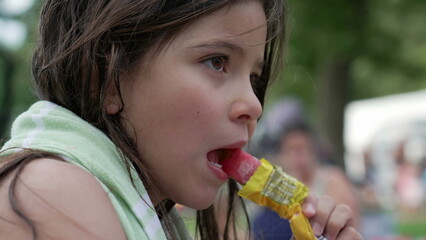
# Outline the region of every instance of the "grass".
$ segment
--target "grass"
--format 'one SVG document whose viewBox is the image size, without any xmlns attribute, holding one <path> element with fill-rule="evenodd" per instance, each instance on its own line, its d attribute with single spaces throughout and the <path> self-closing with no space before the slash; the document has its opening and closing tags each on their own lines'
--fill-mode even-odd
<svg viewBox="0 0 426 240">
<path fill-rule="evenodd" d="M 416 237 L 426 237 L 426 220 L 422 221 L 415 221 L 399 223 L 396 226 L 396 231 L 397 231 L 399 235 L 405 236 Z"/>
</svg>

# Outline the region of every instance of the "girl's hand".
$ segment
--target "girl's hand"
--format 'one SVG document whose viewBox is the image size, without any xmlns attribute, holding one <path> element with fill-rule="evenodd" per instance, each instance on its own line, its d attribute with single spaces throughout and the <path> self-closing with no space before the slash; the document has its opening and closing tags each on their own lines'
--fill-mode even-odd
<svg viewBox="0 0 426 240">
<path fill-rule="evenodd" d="M 308 195 L 303 205 L 303 212 L 310 222 L 316 236 L 322 235 L 329 240 L 361 240 L 363 239 L 361 235 L 354 227 L 353 213 L 350 207 L 344 204 L 336 204 L 333 198 L 326 196 L 324 196 L 317 198 Z"/>
</svg>

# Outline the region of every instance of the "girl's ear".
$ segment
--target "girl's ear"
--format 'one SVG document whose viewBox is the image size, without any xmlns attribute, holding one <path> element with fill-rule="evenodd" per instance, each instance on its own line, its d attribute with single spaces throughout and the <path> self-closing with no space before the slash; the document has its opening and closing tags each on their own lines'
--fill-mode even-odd
<svg viewBox="0 0 426 240">
<path fill-rule="evenodd" d="M 113 83 L 112 83 L 107 87 L 106 98 L 104 104 L 104 109 L 106 113 L 110 115 L 114 115 L 120 112 L 122 108 L 122 102 L 120 97 L 117 91 L 118 91 L 116 87 L 115 87 Z"/>
<path fill-rule="evenodd" d="M 118 113 L 121 109 L 120 105 L 113 101 L 109 100 L 107 100 L 105 104 L 105 109 L 106 113 L 110 115 L 114 115 Z"/>
</svg>

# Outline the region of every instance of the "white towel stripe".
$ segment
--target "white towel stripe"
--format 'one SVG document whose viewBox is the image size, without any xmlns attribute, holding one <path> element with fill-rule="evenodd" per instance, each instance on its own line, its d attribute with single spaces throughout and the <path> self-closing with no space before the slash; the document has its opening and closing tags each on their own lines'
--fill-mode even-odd
<svg viewBox="0 0 426 240">
<path fill-rule="evenodd" d="M 140 200 L 137 204 L 134 205 L 132 209 L 133 211 L 139 219 L 143 220 L 146 216 L 149 209 L 150 210 L 147 204 L 144 200 Z"/>
<path fill-rule="evenodd" d="M 38 134 L 42 131 L 44 130 L 45 126 L 42 118 L 48 114 L 49 112 L 55 108 L 55 105 L 46 102 L 46 104 L 44 108 L 40 109 L 39 113 L 35 114 L 31 114 L 31 118 L 34 123 L 35 123 L 36 127 L 36 128 L 28 133 L 26 138 L 23 140 L 22 147 L 25 148 L 29 148 L 31 145 L 33 140 L 36 136 Z"/>
<path fill-rule="evenodd" d="M 154 211 L 150 206 L 152 206 L 152 204 L 149 197 L 147 193 L 145 193 L 141 200 L 133 206 L 132 210 L 140 220 L 142 220 L 144 227 L 144 229 L 147 234 L 149 239 L 155 239 L 158 231 L 162 228 L 162 226 L 160 222 L 158 217 Z"/>
<path fill-rule="evenodd" d="M 162 227 L 157 217 L 155 215 L 151 220 L 144 228 L 147 233 L 149 239 L 156 239 L 157 237 L 157 233 L 160 228 L 162 228 Z"/>
</svg>

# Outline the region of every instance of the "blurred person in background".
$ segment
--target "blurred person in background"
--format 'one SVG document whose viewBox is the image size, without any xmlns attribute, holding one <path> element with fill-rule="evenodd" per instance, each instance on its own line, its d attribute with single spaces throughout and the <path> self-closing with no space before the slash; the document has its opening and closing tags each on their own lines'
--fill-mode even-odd
<svg viewBox="0 0 426 240">
<path fill-rule="evenodd" d="M 396 148 L 394 153 L 397 169 L 397 174 L 395 186 L 397 205 L 400 211 L 409 213 L 417 211 L 421 206 L 423 199 L 424 191 L 421 180 L 422 176 L 422 171 L 421 160 L 417 162 L 415 159 L 410 159 L 407 155 L 406 148 L 407 144 L 406 141 L 401 141 Z"/>
<path fill-rule="evenodd" d="M 421 167 L 422 171 L 421 178 L 423 188 L 426 192 L 426 156 L 424 156 L 421 161 Z M 426 195 L 424 200 L 425 201 L 426 199 Z"/>
<path fill-rule="evenodd" d="M 309 187 L 311 193 L 316 196 L 327 195 L 335 199 L 336 203 L 340 203 L 348 205 L 354 213 L 356 224 L 358 226 L 359 213 L 359 209 L 354 190 L 352 185 L 343 170 L 331 164 L 331 157 L 329 149 L 324 148 L 324 143 L 320 141 L 314 131 L 309 125 L 304 113 L 302 105 L 296 98 L 284 98 L 275 104 L 259 123 L 260 134 L 255 138 L 252 149 L 254 155 L 266 158 L 275 164 L 282 167 L 284 171 L 295 177 Z M 291 232 L 288 221 L 280 218 L 277 213 L 265 208 L 257 210 L 254 214 L 252 225 L 254 239 L 274 240 L 275 239 L 291 239 Z"/>
<path fill-rule="evenodd" d="M 363 207 L 367 208 L 371 211 L 372 210 L 381 209 L 380 203 L 378 198 L 376 189 L 377 179 L 377 171 L 376 166 L 373 161 L 371 154 L 372 154 L 372 147 L 370 144 L 365 150 L 363 154 L 364 176 L 360 183 L 360 200 Z"/>
<path fill-rule="evenodd" d="M 358 205 L 354 194 L 353 187 L 343 171 L 339 168 L 327 163 L 327 159 L 321 159 L 320 151 L 318 142 L 312 128 L 303 122 L 295 122 L 287 127 L 282 138 L 279 151 L 275 160 L 287 172 L 306 184 L 315 195 L 328 195 L 332 197 L 339 203 L 343 203 L 349 205 L 356 213 L 358 210 Z"/>
</svg>

